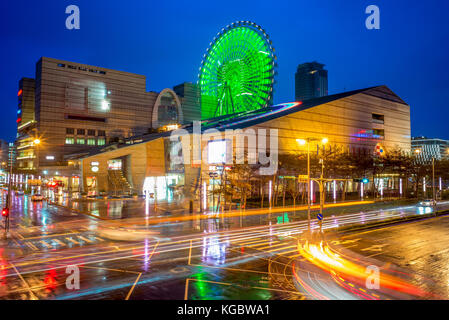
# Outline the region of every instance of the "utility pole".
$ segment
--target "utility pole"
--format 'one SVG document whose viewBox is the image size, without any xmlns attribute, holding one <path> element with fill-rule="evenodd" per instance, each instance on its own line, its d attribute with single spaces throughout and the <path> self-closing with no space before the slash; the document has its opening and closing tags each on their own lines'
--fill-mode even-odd
<svg viewBox="0 0 449 320">
<path fill-rule="evenodd" d="M 311 219 L 310 215 L 311 207 L 311 188 L 310 169 L 310 143 L 311 142 L 307 141 L 307 173 L 308 193 L 308 208 L 307 212 L 308 218 L 308 228 L 309 234 L 311 231 Z"/>
<path fill-rule="evenodd" d="M 321 217 L 323 213 L 324 199 L 324 158 L 320 159 L 320 160 L 322 167 L 320 181 L 319 185 L 320 191 L 320 211 Z M 319 220 L 320 229 L 320 233 L 322 233 L 322 220 Z"/>
<path fill-rule="evenodd" d="M 8 234 L 9 230 L 10 220 L 10 209 L 11 199 L 12 179 L 13 155 L 12 150 L 9 150 L 9 160 L 10 166 L 9 171 L 8 192 L 6 200 L 6 205 L 4 209 L 3 207 L 2 213 L 2 217 L 3 215 L 5 219 L 4 234 L 4 238 L 7 239 Z"/>
</svg>

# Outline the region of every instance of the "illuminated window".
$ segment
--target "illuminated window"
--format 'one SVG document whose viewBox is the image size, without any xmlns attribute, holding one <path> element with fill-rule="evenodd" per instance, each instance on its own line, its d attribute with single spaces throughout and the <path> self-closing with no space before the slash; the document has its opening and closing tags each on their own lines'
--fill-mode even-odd
<svg viewBox="0 0 449 320">
<path fill-rule="evenodd" d="M 65 140 L 65 144 L 74 144 L 74 138 L 69 138 L 68 136 Z"/>
<path fill-rule="evenodd" d="M 105 145 L 105 139 L 103 138 L 99 138 L 97 141 L 97 145 Z"/>
<path fill-rule="evenodd" d="M 372 116 L 372 118 L 373 122 L 380 123 L 384 124 L 384 115 L 378 114 L 373 113 Z"/>
<path fill-rule="evenodd" d="M 381 138 L 384 138 L 385 133 L 384 130 L 385 129 L 373 129 L 373 133 L 376 137 L 377 136 Z"/>
<path fill-rule="evenodd" d="M 104 100 L 103 100 L 101 104 L 101 109 L 106 111 L 110 109 L 110 103 L 108 101 Z"/>
<path fill-rule="evenodd" d="M 83 138 L 77 138 L 77 144 L 81 144 L 84 145 L 85 143 L 85 139 Z"/>
<path fill-rule="evenodd" d="M 91 138 L 88 138 L 87 141 L 87 145 L 95 145 L 96 143 L 95 144 L 95 139 Z"/>
</svg>

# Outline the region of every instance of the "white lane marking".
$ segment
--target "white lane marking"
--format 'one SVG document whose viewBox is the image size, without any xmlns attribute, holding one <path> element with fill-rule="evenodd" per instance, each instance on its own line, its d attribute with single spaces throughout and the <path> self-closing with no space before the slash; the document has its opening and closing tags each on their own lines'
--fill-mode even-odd
<svg viewBox="0 0 449 320">
<path fill-rule="evenodd" d="M 57 243 L 58 245 L 62 246 L 66 246 L 66 244 L 61 241 L 57 239 L 53 239 L 53 241 Z"/>
<path fill-rule="evenodd" d="M 45 247 L 49 248 L 53 247 L 52 246 L 43 240 L 42 240 L 39 242 L 45 246 Z"/>
<path fill-rule="evenodd" d="M 65 239 L 75 244 L 81 244 L 79 242 L 71 238 L 66 237 Z"/>
<path fill-rule="evenodd" d="M 92 240 L 90 240 L 82 236 L 79 236 L 77 237 L 86 242 L 92 243 Z"/>
<path fill-rule="evenodd" d="M 283 247 L 270 250 L 265 251 L 267 252 L 271 252 L 269 253 L 277 251 L 291 248 L 295 248 L 297 247 L 296 245 L 292 245 L 292 246 Z M 277 252 L 280 253 L 282 252 Z"/>
</svg>

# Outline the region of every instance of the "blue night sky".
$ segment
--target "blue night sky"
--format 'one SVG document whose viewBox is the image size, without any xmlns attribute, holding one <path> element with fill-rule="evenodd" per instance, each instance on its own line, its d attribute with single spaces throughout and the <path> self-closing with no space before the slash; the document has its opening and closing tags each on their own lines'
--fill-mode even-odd
<svg viewBox="0 0 449 320">
<path fill-rule="evenodd" d="M 272 39 L 278 58 L 278 74 L 275 89 L 275 104 L 294 100 L 294 74 L 298 63 L 316 60 L 325 64 L 329 72 L 329 94 L 382 84 L 386 84 L 411 106 L 412 135 L 423 135 L 448 139 L 449 95 L 449 25 L 447 21 L 449 1 L 433 1 L 374 0 L 366 1 L 344 0 L 247 1 L 243 0 L 212 1 L 195 0 L 183 1 L 63 1 L 40 1 L 2 0 L 0 6 L 0 34 L 1 48 L 0 99 L 3 121 L 0 131 L 0 138 L 13 142 L 16 130 L 17 92 L 18 82 L 21 77 L 35 77 L 35 62 L 42 56 L 51 57 L 146 75 L 148 90 L 158 91 L 185 81 L 196 82 L 201 59 L 211 40 L 222 27 L 237 20 L 251 20 L 262 26 Z M 65 25 L 65 7 L 71 4 L 79 5 L 81 15 L 81 30 L 66 30 Z M 370 3 L 380 7 L 380 30 L 366 30 L 365 25 L 365 9 Z"/>
</svg>

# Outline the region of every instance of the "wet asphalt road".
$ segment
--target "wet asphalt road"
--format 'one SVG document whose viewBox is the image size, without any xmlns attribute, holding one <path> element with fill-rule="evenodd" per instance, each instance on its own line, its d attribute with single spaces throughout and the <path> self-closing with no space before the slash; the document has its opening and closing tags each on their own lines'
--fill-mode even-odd
<svg viewBox="0 0 449 320">
<path fill-rule="evenodd" d="M 449 299 L 449 215 L 426 219 L 416 222 L 403 223 L 378 229 L 343 235 L 334 243 L 339 244 L 351 251 L 364 257 L 375 259 L 381 267 L 397 266 L 406 273 L 414 285 L 434 295 L 431 299 Z"/>
<path fill-rule="evenodd" d="M 0 298 L 5 299 L 304 299 L 309 297 L 296 288 L 292 280 L 292 263 L 301 258 L 297 248 L 297 237 L 307 228 L 304 221 L 276 224 L 277 220 L 264 219 L 262 226 L 231 229 L 226 229 L 223 219 L 213 219 L 203 220 L 196 224 L 188 222 L 191 233 L 185 233 L 185 226 L 179 229 L 177 234 L 166 232 L 137 241 L 115 241 L 101 234 L 98 228 L 111 222 L 100 220 L 59 207 L 40 203 L 33 203 L 24 197 L 13 197 L 13 238 L 2 242 L 0 249 Z M 368 213 L 332 219 L 326 222 L 325 227 L 331 227 L 337 224 L 361 222 L 373 219 L 382 219 L 386 215 L 420 214 L 415 208 L 386 212 Z M 66 268 L 73 265 L 79 267 L 80 289 L 68 288 L 66 282 L 71 272 Z M 422 258 L 433 250 L 442 262 L 435 264 L 435 268 L 444 268 L 443 239 L 439 246 L 427 246 Z M 404 255 L 406 259 L 401 262 L 405 267 L 416 266 L 427 262 Z M 449 297 L 443 288 L 448 284 L 446 280 L 435 287 L 442 296 Z M 369 242 L 360 244 L 360 252 L 367 253 L 364 246 L 370 247 L 373 243 Z M 449 236 L 439 224 L 435 223 L 446 240 Z M 388 263 L 393 258 L 379 254 L 379 258 L 385 258 Z M 429 238 L 432 234 L 432 223 L 427 232 Z M 404 236 L 413 237 L 408 231 L 404 231 Z M 419 277 L 431 278 L 427 273 Z M 351 234 L 342 237 L 356 237 Z M 377 241 L 375 235 L 372 241 Z"/>
</svg>

